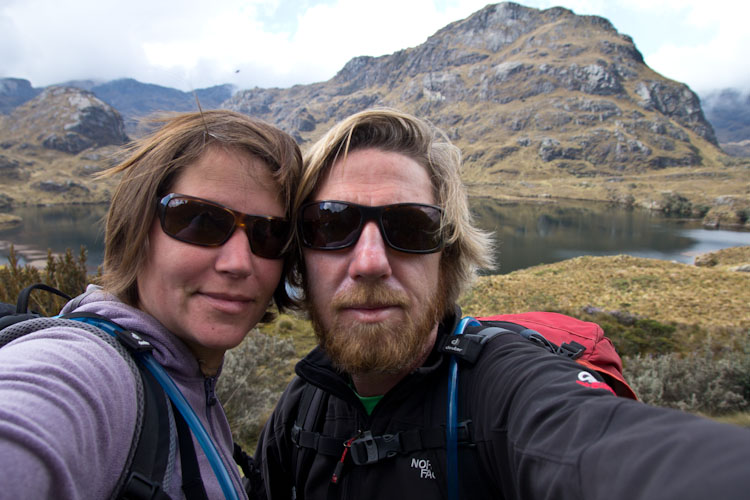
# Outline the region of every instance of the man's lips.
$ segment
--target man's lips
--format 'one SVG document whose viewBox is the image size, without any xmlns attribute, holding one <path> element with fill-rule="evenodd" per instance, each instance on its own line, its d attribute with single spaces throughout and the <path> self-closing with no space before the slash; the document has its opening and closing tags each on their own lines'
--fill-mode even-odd
<svg viewBox="0 0 750 500">
<path fill-rule="evenodd" d="M 377 322 L 385 320 L 392 314 L 399 310 L 400 306 L 392 304 L 352 304 L 341 307 L 339 310 L 343 315 L 352 315 L 356 320 L 366 322 Z"/>
</svg>

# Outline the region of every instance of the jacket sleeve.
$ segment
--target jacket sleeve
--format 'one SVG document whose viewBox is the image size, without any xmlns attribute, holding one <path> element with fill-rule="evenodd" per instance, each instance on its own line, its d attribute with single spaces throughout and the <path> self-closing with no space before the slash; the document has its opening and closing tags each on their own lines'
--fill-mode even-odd
<svg viewBox="0 0 750 500">
<path fill-rule="evenodd" d="M 545 351 L 514 335 L 502 335 L 489 342 L 479 363 L 471 369 L 471 383 L 467 390 L 480 461 L 507 498 L 544 499 L 588 499 L 605 498 L 609 500 L 668 499 L 746 499 L 750 490 L 750 430 L 723 424 L 675 410 L 652 407 L 636 401 L 616 397 L 577 363 Z"/>
<path fill-rule="evenodd" d="M 110 496 L 123 470 L 135 431 L 137 403 L 135 381 L 125 361 L 106 343 L 74 328 L 55 328 L 32 333 L 12 342 L 0 349 L 0 480 L 3 498 L 44 498 L 87 499 L 106 498 Z"/>
</svg>

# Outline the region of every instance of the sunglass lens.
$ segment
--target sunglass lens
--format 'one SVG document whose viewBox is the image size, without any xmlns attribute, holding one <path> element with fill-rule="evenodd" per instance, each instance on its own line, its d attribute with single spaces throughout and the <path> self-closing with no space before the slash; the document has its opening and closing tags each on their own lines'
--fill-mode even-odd
<svg viewBox="0 0 750 500">
<path fill-rule="evenodd" d="M 234 216 L 229 212 L 218 207 L 195 200 L 180 198 L 170 200 L 165 212 L 163 226 L 165 232 L 179 240 L 200 245 L 213 246 L 222 244 L 231 233 L 234 226 Z"/>
<path fill-rule="evenodd" d="M 257 218 L 253 223 L 248 225 L 248 238 L 251 244 L 252 252 L 261 257 L 275 259 L 281 256 L 289 234 L 289 223 L 285 220 Z"/>
<path fill-rule="evenodd" d="M 302 213 L 301 231 L 303 243 L 311 248 L 324 249 L 334 249 L 343 248 L 349 245 L 356 239 L 361 220 L 361 215 L 358 208 L 344 203 L 330 202 L 323 202 L 307 206 Z"/>
<path fill-rule="evenodd" d="M 439 210 L 430 206 L 412 205 L 395 205 L 384 210 L 382 217 L 383 228 L 391 246 L 399 250 L 421 252 L 435 251 L 441 246 L 440 226 L 441 214 Z"/>
</svg>

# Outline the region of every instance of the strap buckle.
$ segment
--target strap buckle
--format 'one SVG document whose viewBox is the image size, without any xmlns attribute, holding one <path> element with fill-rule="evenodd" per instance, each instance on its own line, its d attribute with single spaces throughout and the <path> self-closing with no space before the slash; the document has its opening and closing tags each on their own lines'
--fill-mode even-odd
<svg viewBox="0 0 750 500">
<path fill-rule="evenodd" d="M 367 465 L 375 463 L 383 459 L 393 457 L 401 451 L 401 444 L 399 434 L 387 434 L 380 436 L 373 436 L 371 431 L 365 431 L 362 436 L 351 443 L 351 454 L 353 462 L 357 465 Z"/>
<path fill-rule="evenodd" d="M 575 341 L 571 341 L 570 343 L 565 343 L 561 344 L 559 348 L 558 353 L 568 357 L 573 360 L 575 360 L 582 356 L 587 347 Z"/>
<path fill-rule="evenodd" d="M 125 484 L 120 494 L 124 498 L 137 498 L 141 499 L 154 500 L 167 498 L 160 484 L 149 479 L 139 472 L 132 472 Z"/>
</svg>

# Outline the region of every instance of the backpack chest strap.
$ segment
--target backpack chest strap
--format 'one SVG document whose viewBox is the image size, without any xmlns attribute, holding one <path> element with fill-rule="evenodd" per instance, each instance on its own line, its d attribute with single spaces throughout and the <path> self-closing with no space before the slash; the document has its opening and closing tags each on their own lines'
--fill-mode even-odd
<svg viewBox="0 0 750 500">
<path fill-rule="evenodd" d="M 349 444 L 352 461 L 357 465 L 368 465 L 399 455 L 407 455 L 417 451 L 429 449 L 445 449 L 446 441 L 445 428 L 441 426 L 423 429 L 411 429 L 393 434 L 373 435 L 371 431 L 365 431 Z M 296 446 L 315 450 L 319 454 L 339 458 L 349 439 L 331 437 L 302 429 L 299 425 L 294 424 L 291 434 L 291 439 Z M 459 444 L 471 444 L 471 420 L 459 423 L 458 430 L 458 436 Z"/>
</svg>

